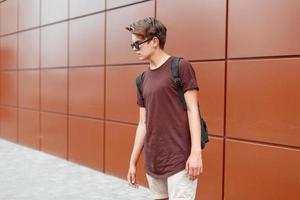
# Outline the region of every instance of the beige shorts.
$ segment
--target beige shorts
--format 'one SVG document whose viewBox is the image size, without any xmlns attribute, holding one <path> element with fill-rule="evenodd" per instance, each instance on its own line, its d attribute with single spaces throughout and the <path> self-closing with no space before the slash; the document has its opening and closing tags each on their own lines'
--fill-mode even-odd
<svg viewBox="0 0 300 200">
<path fill-rule="evenodd" d="M 146 175 L 148 182 L 149 188 L 152 195 L 153 199 L 162 199 L 169 198 L 169 200 L 194 200 L 195 198 L 197 186 L 197 179 L 193 181 L 189 180 L 188 176 L 187 171 L 183 170 L 167 178 L 158 179 L 152 177 L 147 174 Z"/>
</svg>

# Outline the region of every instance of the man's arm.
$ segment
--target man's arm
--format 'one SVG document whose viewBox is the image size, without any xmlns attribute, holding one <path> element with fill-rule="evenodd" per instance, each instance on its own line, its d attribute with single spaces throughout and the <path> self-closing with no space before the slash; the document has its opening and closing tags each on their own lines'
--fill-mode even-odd
<svg viewBox="0 0 300 200">
<path fill-rule="evenodd" d="M 144 141 L 146 133 L 146 126 L 145 122 L 146 118 L 146 112 L 145 108 L 141 107 L 140 106 L 139 115 L 139 123 L 137 128 L 136 133 L 134 144 L 130 159 L 129 165 L 129 169 L 127 177 L 128 183 L 133 186 L 136 187 L 136 168 L 137 162 L 142 151 L 144 143 Z"/>
<path fill-rule="evenodd" d="M 184 93 L 185 100 L 187 105 L 187 110 L 189 125 L 191 137 L 191 152 L 188 160 L 186 164 L 186 169 L 188 172 L 190 179 L 193 180 L 197 178 L 200 173 L 202 173 L 203 168 L 201 150 L 201 135 L 200 118 L 198 108 L 198 103 L 197 90 L 189 90 Z"/>
</svg>

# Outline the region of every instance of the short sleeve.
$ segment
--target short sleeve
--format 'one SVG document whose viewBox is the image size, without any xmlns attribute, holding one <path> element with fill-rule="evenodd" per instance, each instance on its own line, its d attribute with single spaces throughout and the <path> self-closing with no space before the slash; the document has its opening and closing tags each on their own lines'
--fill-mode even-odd
<svg viewBox="0 0 300 200">
<path fill-rule="evenodd" d="M 192 90 L 194 89 L 199 90 L 196 77 L 195 72 L 191 64 L 187 61 L 183 59 L 180 60 L 179 68 L 179 72 L 183 88 L 184 92 L 189 91 L 187 90 Z"/>
<path fill-rule="evenodd" d="M 137 86 L 136 86 L 137 100 L 137 105 L 141 107 L 145 107 L 144 100 L 142 95 L 139 90 Z M 143 84 L 143 81 L 142 82 Z"/>
<path fill-rule="evenodd" d="M 144 101 L 141 94 L 140 93 L 138 89 L 137 90 L 137 105 L 139 105 L 141 107 L 145 107 L 144 102 Z"/>
</svg>

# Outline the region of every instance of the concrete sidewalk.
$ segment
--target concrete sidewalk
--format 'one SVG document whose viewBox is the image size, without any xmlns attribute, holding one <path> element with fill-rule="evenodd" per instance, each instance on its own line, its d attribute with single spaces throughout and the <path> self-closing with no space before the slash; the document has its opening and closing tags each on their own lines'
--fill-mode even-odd
<svg viewBox="0 0 300 200">
<path fill-rule="evenodd" d="M 102 173 L 50 155 L 0 139 L 0 200 L 146 200 L 150 199 L 150 193 L 146 188 L 142 187 L 135 189 L 128 186 L 127 182 L 121 179 L 107 175 Z"/>
</svg>

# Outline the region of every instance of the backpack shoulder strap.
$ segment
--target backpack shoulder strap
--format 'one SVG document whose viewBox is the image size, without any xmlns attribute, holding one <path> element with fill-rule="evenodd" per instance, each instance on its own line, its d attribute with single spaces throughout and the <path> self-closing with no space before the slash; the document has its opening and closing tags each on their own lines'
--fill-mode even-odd
<svg viewBox="0 0 300 200">
<path fill-rule="evenodd" d="M 187 110 L 187 106 L 184 98 L 184 93 L 183 88 L 180 77 L 179 70 L 179 63 L 182 58 L 175 57 L 172 62 L 172 73 L 175 83 L 178 93 L 178 94 L 180 98 L 180 100 L 182 103 L 184 110 Z"/>
</svg>

